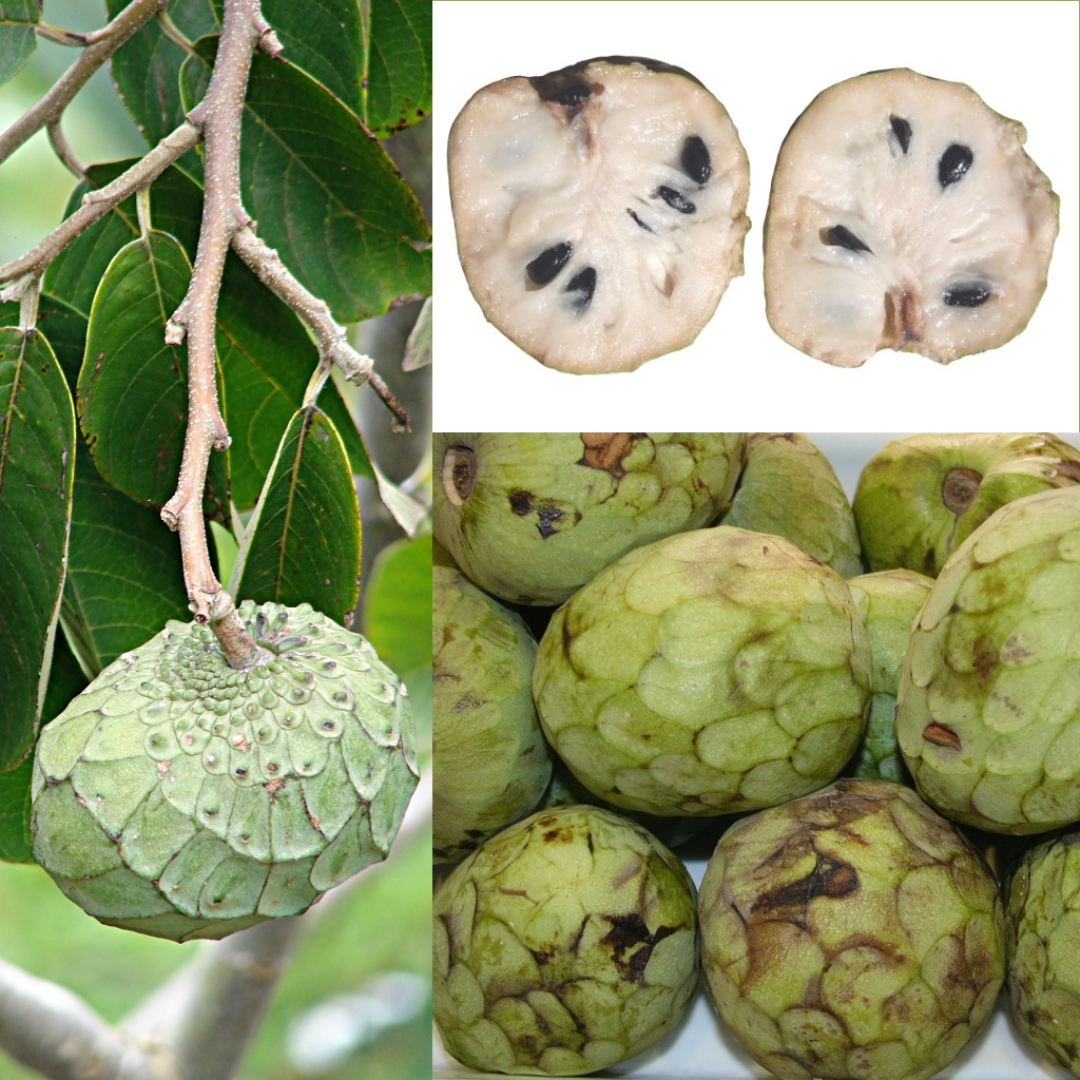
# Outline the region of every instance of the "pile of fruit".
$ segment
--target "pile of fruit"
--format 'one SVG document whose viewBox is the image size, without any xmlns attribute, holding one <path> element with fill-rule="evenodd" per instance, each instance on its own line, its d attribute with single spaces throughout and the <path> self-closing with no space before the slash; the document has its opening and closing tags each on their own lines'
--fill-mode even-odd
<svg viewBox="0 0 1080 1080">
<path fill-rule="evenodd" d="M 652 1046 L 682 1022 L 701 976 L 723 1025 L 754 1060 L 778 1078 L 917 1080 L 939 1074 L 986 1024 L 1004 985 L 1011 1018 L 1029 1052 L 1080 1076 L 1080 450 L 1050 435 L 922 435 L 889 443 L 866 464 L 850 504 L 827 458 L 801 434 L 443 434 L 435 436 L 434 701 L 435 796 L 434 1013 L 445 1048 L 471 1070 L 571 1077 L 617 1066 Z M 683 861 L 712 853 L 698 889 Z"/>
</svg>

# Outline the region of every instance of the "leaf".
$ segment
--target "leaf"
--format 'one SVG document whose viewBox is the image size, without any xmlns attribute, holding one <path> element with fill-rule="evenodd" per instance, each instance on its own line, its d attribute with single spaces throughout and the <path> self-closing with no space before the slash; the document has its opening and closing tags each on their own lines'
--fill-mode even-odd
<svg viewBox="0 0 1080 1080">
<path fill-rule="evenodd" d="M 168 619 L 189 620 L 178 536 L 170 531 L 153 508 L 141 506 L 102 480 L 83 441 L 79 441 L 71 522 L 65 604 L 79 622 L 80 651 L 89 650 L 95 673 L 113 661 L 120 653 L 140 646 L 163 627 Z"/>
<path fill-rule="evenodd" d="M 376 477 L 380 498 L 397 522 L 409 537 L 414 537 L 428 515 L 427 508 L 388 479 L 378 466 L 372 463 Z"/>
<path fill-rule="evenodd" d="M 404 673 L 433 663 L 430 632 L 432 605 L 432 540 L 429 534 L 414 540 L 398 540 L 380 551 L 372 566 L 366 588 L 362 614 L 363 633 L 375 647 L 379 655 L 395 672 Z"/>
<path fill-rule="evenodd" d="M 74 393 L 84 353 L 87 317 L 56 297 L 42 292 L 38 303 L 37 326 L 47 337 L 60 364 L 70 389 Z M 0 326 L 19 326 L 21 305 L 17 302 L 0 303 Z"/>
<path fill-rule="evenodd" d="M 431 293 L 430 232 L 417 201 L 378 142 L 365 131 L 356 118 L 328 92 L 297 68 L 263 55 L 254 56 L 242 127 L 241 184 L 245 207 L 258 222 L 258 232 L 306 288 L 326 301 L 339 321 L 355 321 L 379 314 L 408 300 Z M 181 82 L 185 103 L 195 103 L 208 79 L 217 39 L 202 39 L 182 69 Z"/>
<path fill-rule="evenodd" d="M 87 229 L 51 263 L 44 277 L 44 287 L 49 293 L 63 298 L 68 305 L 88 316 L 99 283 L 109 264 L 121 247 L 140 235 L 135 199 L 133 195 Z M 151 215 L 154 229 L 173 235 L 184 248 L 190 261 L 194 261 L 201 219 L 202 189 L 180 170 L 170 166 L 151 186 Z M 66 218 L 79 207 L 86 191 L 103 187 L 131 167 L 138 159 L 89 166 L 86 180 L 77 185 L 69 198 L 65 213 Z"/>
<path fill-rule="evenodd" d="M 414 371 L 432 363 L 432 298 L 428 297 L 424 302 L 416 322 L 407 340 L 402 365 L 403 371 Z"/>
<path fill-rule="evenodd" d="M 122 102 L 149 146 L 153 146 L 183 122 L 184 115 L 179 88 L 179 72 L 188 53 L 164 35 L 157 20 L 152 18 L 124 43 L 110 59 L 111 74 Z M 182 33 L 192 40 L 220 30 L 220 23 L 210 0 L 173 0 L 168 9 L 171 20 Z M 201 159 L 192 150 L 181 159 L 180 167 L 200 180 L 202 176 Z M 110 20 L 128 5 L 130 0 L 105 0 Z"/>
<path fill-rule="evenodd" d="M 360 565 L 360 524 L 358 503 L 344 446 L 331 421 L 315 406 L 298 410 L 287 427 L 238 557 L 231 591 L 237 602 L 247 598 L 293 605 L 306 601 L 332 618 L 347 625 L 357 600 Z"/>
<path fill-rule="evenodd" d="M 384 138 L 424 117 L 432 110 L 432 10 L 430 0 L 370 0 L 370 44 L 365 121 L 369 130 L 379 138 Z"/>
<path fill-rule="evenodd" d="M 139 502 L 161 506 L 172 496 L 179 472 L 187 415 L 187 373 L 186 348 L 164 344 L 165 322 L 183 300 L 192 270 L 181 244 L 167 234 L 151 231 L 146 239 L 133 240 L 116 254 L 101 280 L 91 310 L 85 357 L 78 384 L 80 423 L 100 474 L 110 483 Z"/>
<path fill-rule="evenodd" d="M 32 26 L 40 22 L 41 8 L 38 0 L 0 0 L 0 86 L 17 74 L 36 50 L 36 33 Z"/>
<path fill-rule="evenodd" d="M 0 769 L 12 768 L 24 757 L 35 736 L 45 691 L 63 579 L 74 467 L 74 412 L 70 393 L 52 349 L 40 331 L 0 328 L 0 586 L 0 686 L 4 695 L 0 730 Z"/>
</svg>

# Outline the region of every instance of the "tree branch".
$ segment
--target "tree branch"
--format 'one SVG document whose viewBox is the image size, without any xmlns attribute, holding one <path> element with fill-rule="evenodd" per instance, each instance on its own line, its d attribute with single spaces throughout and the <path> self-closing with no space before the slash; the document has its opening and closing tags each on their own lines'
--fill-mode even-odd
<svg viewBox="0 0 1080 1080">
<path fill-rule="evenodd" d="M 179 530 L 185 583 L 194 620 L 211 626 L 231 666 L 240 669 L 269 661 L 270 653 L 254 644 L 236 613 L 233 601 L 218 581 L 211 566 L 202 503 L 211 449 L 227 449 L 230 439 L 217 402 L 215 343 L 216 311 L 225 259 L 232 234 L 246 218 L 242 210 L 239 182 L 239 159 L 242 116 L 252 56 L 261 34 L 259 0 L 226 0 L 222 32 L 211 79 L 201 108 L 205 149 L 203 214 L 193 274 L 185 298 L 166 324 L 165 341 L 177 345 L 187 337 L 189 405 L 184 449 L 176 491 L 160 513 L 168 527 Z"/>
<path fill-rule="evenodd" d="M 271 291 L 297 314 L 317 345 L 320 359 L 336 364 L 349 380 L 359 385 L 368 382 L 404 430 L 408 430 L 409 422 L 406 412 L 382 380 L 375 374 L 371 358 L 356 351 L 348 342 L 345 329 L 335 321 L 327 304 L 309 292 L 285 267 L 276 251 L 270 248 L 254 231 L 255 223 L 251 222 L 235 232 L 232 238 L 233 249 Z"/>
<path fill-rule="evenodd" d="M 51 146 L 63 164 L 80 180 L 85 179 L 85 168 L 74 153 L 63 132 L 60 119 L 48 124 L 48 135 Z"/>
<path fill-rule="evenodd" d="M 130 4 L 100 31 L 88 37 L 93 43 L 88 45 L 67 71 L 41 99 L 0 136 L 0 163 L 40 129 L 59 120 L 67 106 L 98 68 L 151 17 L 165 4 L 167 0 L 133 0 Z"/>
</svg>

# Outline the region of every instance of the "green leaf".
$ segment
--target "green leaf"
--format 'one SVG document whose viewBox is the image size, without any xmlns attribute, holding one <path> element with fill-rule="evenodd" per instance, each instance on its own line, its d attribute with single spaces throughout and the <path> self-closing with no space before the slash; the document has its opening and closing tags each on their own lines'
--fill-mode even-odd
<svg viewBox="0 0 1080 1080">
<path fill-rule="evenodd" d="M 36 327 L 46 335 L 60 364 L 70 389 L 74 392 L 84 353 L 87 322 L 86 316 L 58 298 L 42 292 L 39 297 Z M 17 302 L 0 303 L 0 326 L 19 326 L 21 305 Z"/>
<path fill-rule="evenodd" d="M 340 321 L 355 321 L 373 316 L 431 291 L 430 232 L 417 201 L 378 142 L 365 131 L 354 115 L 309 76 L 288 64 L 258 54 L 254 57 L 242 125 L 241 184 L 245 207 L 258 222 L 258 233 L 309 290 L 326 301 Z M 181 82 L 185 103 L 197 102 L 208 79 L 217 39 L 202 39 L 182 69 Z"/>
<path fill-rule="evenodd" d="M 416 322 L 407 340 L 402 365 L 403 371 L 414 371 L 432 363 L 432 298 L 428 297 L 424 302 Z"/>
<path fill-rule="evenodd" d="M 95 295 L 88 328 L 86 353 L 78 384 L 81 426 L 102 477 L 137 501 L 160 506 L 172 496 L 178 477 L 187 417 L 187 364 L 185 347 L 164 344 L 165 322 L 183 300 L 192 270 L 181 244 L 167 234 L 151 231 L 146 239 L 135 240 L 123 247 L 111 261 Z"/>
<path fill-rule="evenodd" d="M 374 560 L 366 587 L 362 616 L 363 633 L 374 646 L 380 656 L 394 671 L 402 673 L 432 664 L 432 649 L 430 633 L 432 605 L 432 540 L 430 535 L 413 540 L 399 540 L 385 547 Z"/>
<path fill-rule="evenodd" d="M 83 441 L 79 440 L 71 524 L 65 603 L 79 623 L 80 651 L 89 650 L 95 672 L 101 670 L 123 652 L 140 646 L 163 627 L 168 619 L 189 620 L 178 537 L 162 522 L 156 510 L 138 504 L 102 480 Z"/>
<path fill-rule="evenodd" d="M 179 88 L 179 73 L 187 54 L 185 50 L 165 37 L 157 20 L 152 18 L 124 43 L 110 59 L 111 74 L 122 102 L 148 144 L 152 147 L 183 122 L 184 115 Z M 168 7 L 169 16 L 176 27 L 192 41 L 221 29 L 218 17 L 210 0 L 173 0 Z M 192 150 L 181 159 L 180 167 L 200 179 L 202 175 L 201 159 Z M 128 5 L 130 0 L 105 0 L 110 20 Z"/>
<path fill-rule="evenodd" d="M 0 0 L 0 86 L 19 72 L 35 51 L 36 45 L 36 33 L 32 26 L 40 22 L 41 8 L 37 0 Z"/>
<path fill-rule="evenodd" d="M 24 757 L 35 736 L 45 692 L 62 584 L 74 469 L 74 413 L 71 396 L 56 358 L 41 332 L 0 328 L 0 538 L 0 687 L 4 696 L 0 729 L 0 769 L 12 768 Z"/>
<path fill-rule="evenodd" d="M 44 287 L 50 294 L 61 297 L 71 307 L 88 316 L 99 282 L 119 249 L 140 235 L 135 199 L 133 195 L 89 227 L 51 263 L 44 276 Z M 202 188 L 175 167 L 169 167 L 151 186 L 151 215 L 154 228 L 172 235 L 180 242 L 192 263 L 195 255 L 201 219 Z M 69 198 L 65 213 L 65 218 L 79 208 L 83 196 L 87 191 L 103 187 L 129 169 L 138 159 L 94 165 L 87 168 L 87 180 L 77 185 Z"/>
<path fill-rule="evenodd" d="M 317 407 L 309 406 L 297 412 L 287 428 L 242 545 L 231 591 L 237 602 L 248 598 L 294 605 L 305 601 L 347 626 L 357 600 L 360 559 L 360 522 L 357 498 L 344 446 L 332 423 Z"/>
<path fill-rule="evenodd" d="M 432 110 L 432 10 L 430 0 L 370 0 L 370 47 L 365 120 L 368 128 L 379 138 L 384 138 L 424 117 Z"/>
</svg>

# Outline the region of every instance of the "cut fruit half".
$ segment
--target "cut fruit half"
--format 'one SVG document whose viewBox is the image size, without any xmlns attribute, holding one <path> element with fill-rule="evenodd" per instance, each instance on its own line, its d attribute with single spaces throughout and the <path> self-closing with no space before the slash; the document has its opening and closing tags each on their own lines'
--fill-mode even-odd
<svg viewBox="0 0 1080 1080">
<path fill-rule="evenodd" d="M 538 78 L 512 77 L 486 87 L 473 96 L 454 122 L 449 143 L 451 197 L 460 259 L 471 290 L 489 321 L 529 354 L 552 368 L 575 373 L 626 371 L 691 343 L 713 314 L 731 278 L 741 272 L 749 177 L 747 159 L 735 128 L 723 106 L 690 73 L 655 60 L 611 57 L 589 60 Z"/>
</svg>

